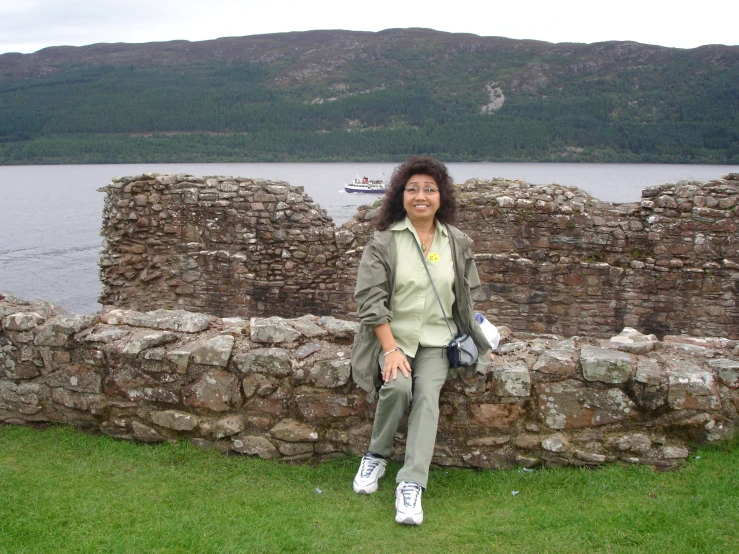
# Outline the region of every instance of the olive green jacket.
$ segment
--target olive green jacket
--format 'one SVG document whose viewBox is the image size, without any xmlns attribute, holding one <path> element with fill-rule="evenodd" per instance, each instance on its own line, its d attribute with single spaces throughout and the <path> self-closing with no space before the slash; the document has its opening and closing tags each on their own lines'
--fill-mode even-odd
<svg viewBox="0 0 739 554">
<path fill-rule="evenodd" d="M 374 332 L 374 327 L 392 321 L 392 313 L 389 307 L 394 286 L 397 251 L 392 230 L 376 231 L 365 248 L 360 262 L 354 296 L 358 306 L 357 314 L 360 319 L 360 327 L 354 339 L 351 357 L 352 377 L 357 385 L 368 392 L 379 389 L 382 384 L 379 372 L 378 359 L 381 352 L 381 345 Z M 477 365 L 468 368 L 468 372 L 475 371 L 483 375 L 489 371 L 491 346 L 474 318 L 472 295 L 481 285 L 471 249 L 472 241 L 468 236 L 452 226 L 447 226 L 453 255 L 455 276 L 454 285 L 456 299 L 453 308 L 453 316 L 459 331 L 471 334 L 479 352 Z"/>
</svg>

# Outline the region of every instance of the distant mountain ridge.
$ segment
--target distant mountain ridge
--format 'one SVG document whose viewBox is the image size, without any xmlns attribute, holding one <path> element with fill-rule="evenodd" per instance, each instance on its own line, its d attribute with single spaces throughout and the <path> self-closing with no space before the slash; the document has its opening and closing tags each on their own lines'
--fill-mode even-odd
<svg viewBox="0 0 739 554">
<path fill-rule="evenodd" d="M 0 54 L 0 163 L 79 163 L 185 161 L 397 160 L 413 152 L 431 152 L 451 161 L 601 161 L 739 163 L 739 46 L 710 45 L 688 50 L 616 41 L 589 44 L 559 43 L 438 32 L 430 29 L 389 29 L 381 32 L 313 31 L 225 38 L 199 42 L 178 41 L 137 44 L 97 44 L 80 47 L 50 47 L 31 54 Z"/>
</svg>

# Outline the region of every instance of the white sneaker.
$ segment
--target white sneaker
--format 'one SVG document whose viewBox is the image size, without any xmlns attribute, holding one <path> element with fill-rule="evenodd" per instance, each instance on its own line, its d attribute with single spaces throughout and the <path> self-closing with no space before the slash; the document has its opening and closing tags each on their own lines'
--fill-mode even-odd
<svg viewBox="0 0 739 554">
<path fill-rule="evenodd" d="M 372 494 L 377 490 L 379 479 L 383 477 L 385 473 L 386 460 L 382 458 L 378 458 L 367 452 L 362 458 L 359 469 L 355 477 L 353 484 L 354 492 L 358 494 Z"/>
<path fill-rule="evenodd" d="M 397 523 L 409 525 L 421 525 L 423 521 L 423 512 L 421 504 L 422 488 L 417 482 L 400 482 L 396 489 L 396 515 L 395 519 Z"/>
</svg>

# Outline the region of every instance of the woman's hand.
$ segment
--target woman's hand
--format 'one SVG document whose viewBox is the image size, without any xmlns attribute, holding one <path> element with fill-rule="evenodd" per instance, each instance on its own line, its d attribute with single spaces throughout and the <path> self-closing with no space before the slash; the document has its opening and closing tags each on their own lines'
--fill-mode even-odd
<svg viewBox="0 0 739 554">
<path fill-rule="evenodd" d="M 382 378 L 384 382 L 397 379 L 398 370 L 400 370 L 406 379 L 412 371 L 409 363 L 402 351 L 398 347 L 391 330 L 389 323 L 387 322 L 374 327 L 374 330 L 379 341 L 383 348 L 383 352 L 388 352 L 384 357 L 384 363 L 382 373 Z"/>
<path fill-rule="evenodd" d="M 396 350 L 386 355 L 384 360 L 384 364 L 382 372 L 382 378 L 384 382 L 397 379 L 398 371 L 399 369 L 404 377 L 408 378 L 412 370 L 408 361 L 403 353 L 399 350 Z"/>
<path fill-rule="evenodd" d="M 489 355 L 490 361 L 492 362 L 494 360 L 495 356 L 492 352 Z"/>
</svg>

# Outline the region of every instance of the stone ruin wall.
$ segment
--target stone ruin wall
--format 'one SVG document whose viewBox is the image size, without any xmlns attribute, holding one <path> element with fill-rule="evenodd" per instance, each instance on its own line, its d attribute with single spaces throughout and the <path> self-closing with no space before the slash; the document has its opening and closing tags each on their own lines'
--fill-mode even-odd
<svg viewBox="0 0 739 554">
<path fill-rule="evenodd" d="M 684 182 L 643 189 L 640 204 L 612 204 L 600 202 L 577 189 L 555 186 L 536 187 L 523 183 L 470 183 L 472 210 L 463 210 L 460 226 L 475 240 L 485 299 L 480 305 L 498 321 L 515 329 L 562 334 L 566 336 L 589 335 L 607 336 L 629 326 L 656 335 L 677 334 L 739 338 L 739 179 L 739 175 L 732 175 L 735 179 L 698 183 Z"/>
<path fill-rule="evenodd" d="M 272 459 L 295 460 L 363 453 L 369 441 L 376 397 L 356 388 L 350 380 L 349 354 L 354 331 L 352 293 L 359 257 L 369 235 L 373 208 L 361 208 L 350 222 L 338 229 L 298 186 L 247 179 L 146 175 L 116 181 L 105 187 L 104 234 L 107 246 L 101 260 L 105 304 L 115 304 L 96 314 L 75 315 L 43 302 L 28 303 L 0 292 L 0 423 L 15 424 L 62 422 L 121 438 L 151 442 L 187 439 L 200 446 Z M 681 183 L 645 189 L 640 204 L 613 205 L 599 202 L 577 189 L 509 181 L 471 181 L 459 187 L 464 205 L 458 225 L 473 237 L 483 289 L 476 305 L 501 329 L 502 339 L 491 374 L 481 378 L 452 374 L 442 391 L 440 429 L 433 462 L 442 465 L 487 468 L 637 463 L 669 469 L 687 457 L 691 443 L 722 440 L 735 433 L 739 404 L 737 204 L 739 179 L 732 177 L 706 183 Z M 402 425 L 394 458 L 401 459 L 405 429 Z"/>
<path fill-rule="evenodd" d="M 356 388 L 350 380 L 349 354 L 358 323 L 329 317 L 305 316 L 298 318 L 221 318 L 200 313 L 162 310 L 146 313 L 112 308 L 88 315 L 69 314 L 45 302 L 29 303 L 0 292 L 0 423 L 25 425 L 59 422 L 97 431 L 116 438 L 152 442 L 188 440 L 198 446 L 270 459 L 300 460 L 364 454 L 369 442 L 376 397 Z M 451 375 L 442 390 L 440 424 L 433 462 L 440 465 L 477 468 L 595 466 L 607 463 L 646 464 L 666 470 L 688 458 L 691 443 L 726 439 L 735 432 L 739 402 L 739 341 L 666 335 L 662 340 L 628 329 L 611 339 L 573 338 L 517 332 L 501 326 L 502 338 L 492 372 L 484 377 Z M 407 423 L 401 425 L 392 459 L 401 460 Z"/>
<path fill-rule="evenodd" d="M 598 201 L 577 188 L 555 185 L 541 186 L 506 180 L 472 180 L 458 187 L 462 206 L 457 225 L 475 240 L 474 248 L 483 287 L 475 306 L 493 322 L 518 331 L 608 337 L 628 326 L 660 337 L 669 334 L 739 338 L 739 175 L 732 174 L 716 181 L 669 184 L 643 189 L 641 203 L 613 204 Z M 351 318 L 355 308 L 352 295 L 360 253 L 370 234 L 373 207 L 361 207 L 352 220 L 338 229 L 301 188 L 283 183 L 231 177 L 200 178 L 182 175 L 144 175 L 117 180 L 100 190 L 106 191 L 103 232 L 107 243 L 101 259 L 101 275 L 104 286 L 101 303 L 133 309 L 179 308 L 222 316 L 298 316 L 309 314 Z"/>
<path fill-rule="evenodd" d="M 341 256 L 342 246 L 332 220 L 299 187 L 277 182 L 228 177 L 206 178 L 178 175 L 144 175 L 115 181 L 103 189 L 107 192 L 103 212 L 103 231 L 106 247 L 101 257 L 102 303 L 136 309 L 177 308 L 229 316 L 327 314 L 340 311 L 352 293 L 336 278 L 347 271 Z"/>
</svg>

